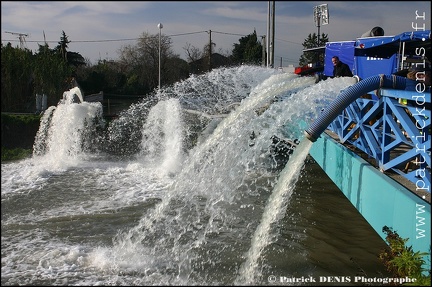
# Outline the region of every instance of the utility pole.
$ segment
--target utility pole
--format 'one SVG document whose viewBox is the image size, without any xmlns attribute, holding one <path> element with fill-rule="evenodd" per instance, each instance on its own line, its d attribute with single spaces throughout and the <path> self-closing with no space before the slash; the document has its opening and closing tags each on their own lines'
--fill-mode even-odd
<svg viewBox="0 0 432 287">
<path fill-rule="evenodd" d="M 161 29 L 163 28 L 163 24 L 161 23 L 158 24 L 159 32 L 159 58 L 158 79 L 158 91 L 160 91 L 161 85 Z"/>
<path fill-rule="evenodd" d="M 267 35 L 268 33 L 267 42 L 267 48 L 268 52 L 267 57 L 267 67 L 274 67 L 274 44 L 275 24 L 275 1 L 268 1 L 268 6 Z"/>
<path fill-rule="evenodd" d="M 269 67 L 270 61 L 270 46 L 271 48 L 270 39 L 271 39 L 270 32 L 270 14 L 271 16 L 270 9 L 270 1 L 268 1 L 268 11 L 267 28 L 267 40 L 266 45 L 267 43 L 267 48 L 266 67 Z"/>
<path fill-rule="evenodd" d="M 274 52 L 275 40 L 274 42 L 275 36 L 275 1 L 272 1 L 272 47 L 271 56 L 272 54 L 271 61 L 271 67 L 274 68 Z"/>
<path fill-rule="evenodd" d="M 264 35 L 265 36 L 261 36 L 262 40 L 262 66 L 265 67 L 266 65 L 266 36 Z"/>
<path fill-rule="evenodd" d="M 5 33 L 9 33 L 14 35 L 18 35 L 18 37 L 20 41 L 20 48 L 22 49 L 24 48 L 25 38 L 26 37 L 28 37 L 28 34 L 21 33 L 11 32 L 5 31 Z"/>
<path fill-rule="evenodd" d="M 320 45 L 320 32 L 321 16 L 321 12 L 319 9 L 319 12 L 317 14 L 317 44 L 319 48 Z"/>
<path fill-rule="evenodd" d="M 209 54 L 208 63 L 209 67 L 208 71 L 211 71 L 212 68 L 211 63 L 212 47 L 211 32 L 211 30 L 209 30 Z"/>
</svg>

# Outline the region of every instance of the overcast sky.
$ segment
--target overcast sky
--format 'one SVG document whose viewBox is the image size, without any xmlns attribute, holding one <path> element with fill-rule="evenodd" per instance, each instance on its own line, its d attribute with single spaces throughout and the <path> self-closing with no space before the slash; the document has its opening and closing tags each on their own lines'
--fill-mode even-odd
<svg viewBox="0 0 432 287">
<path fill-rule="evenodd" d="M 212 41 L 216 44 L 215 51 L 230 51 L 242 36 L 250 35 L 255 29 L 259 37 L 267 34 L 268 5 L 269 1 L 168 1 L 135 1 L 131 2 L 123 1 L 51 1 L 47 2 L 31 1 L 1 1 L 1 36 L 3 45 L 10 41 L 13 46 L 20 46 L 19 36 L 8 32 L 27 34 L 25 46 L 33 51 L 37 51 L 38 44 L 44 44 L 44 34 L 50 48 L 55 48 L 64 30 L 70 41 L 69 51 L 77 52 L 94 63 L 101 59 L 114 60 L 118 59 L 118 49 L 123 46 L 136 44 L 136 40 L 143 32 L 159 35 L 158 23 L 163 23 L 161 33 L 172 38 L 174 52 L 186 60 L 184 48 L 188 44 L 202 49 L 209 41 L 209 31 L 211 30 Z M 329 24 L 321 26 L 320 32 L 328 35 L 330 41 L 353 40 L 376 26 L 382 27 L 387 35 L 394 35 L 413 30 L 412 24 L 431 30 L 431 1 L 330 1 L 326 2 L 310 1 L 275 1 L 275 67 L 279 66 L 282 58 L 282 66 L 297 65 L 303 48 L 301 44 L 310 33 L 317 33 L 318 29 L 315 25 L 313 18 L 314 5 L 328 4 L 329 16 Z M 425 15 L 425 19 L 416 18 L 416 10 L 418 15 Z"/>
</svg>

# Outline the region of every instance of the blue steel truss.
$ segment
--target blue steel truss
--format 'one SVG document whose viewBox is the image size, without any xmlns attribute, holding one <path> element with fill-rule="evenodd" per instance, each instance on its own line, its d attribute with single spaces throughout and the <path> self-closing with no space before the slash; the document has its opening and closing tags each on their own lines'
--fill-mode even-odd
<svg viewBox="0 0 432 287">
<path fill-rule="evenodd" d="M 349 143 L 375 160 L 376 164 L 382 172 L 391 171 L 404 177 L 416 185 L 416 188 L 430 193 L 431 171 L 431 93 L 419 93 L 415 91 L 380 89 L 378 100 L 368 99 L 371 97 L 360 98 L 351 103 L 327 128 L 337 134 L 341 143 Z"/>
</svg>

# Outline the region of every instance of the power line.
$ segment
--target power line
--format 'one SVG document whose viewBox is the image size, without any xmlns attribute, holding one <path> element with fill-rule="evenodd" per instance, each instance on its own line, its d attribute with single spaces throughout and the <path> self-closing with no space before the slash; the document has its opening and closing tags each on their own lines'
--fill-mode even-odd
<svg viewBox="0 0 432 287">
<path fill-rule="evenodd" d="M 242 36 L 248 36 L 246 35 L 232 33 L 221 32 L 215 31 L 212 30 L 213 33 L 225 34 L 229 35 Z"/>
<path fill-rule="evenodd" d="M 87 40 L 71 41 L 68 43 L 90 43 L 107 42 L 111 42 L 130 41 L 137 40 L 140 38 L 132 38 L 128 39 L 114 39 L 108 40 L 110 39 L 104 40 Z M 45 41 L 37 40 L 26 40 L 26 42 L 39 43 L 37 42 L 53 43 L 57 43 L 61 41 L 49 41 L 43 40 Z M 2 42 L 15 42 L 18 40 L 14 40 L 2 39 Z"/>
<path fill-rule="evenodd" d="M 116 39 L 112 39 L 92 40 L 70 40 L 70 43 L 95 43 L 112 42 L 131 41 L 135 41 L 140 39 L 143 37 L 138 37 L 140 38 L 134 38 Z M 198 32 L 194 32 L 175 34 L 167 35 L 168 37 L 172 37 L 188 35 L 195 34 L 204 33 L 208 33 L 208 31 L 196 31 Z M 247 36 L 247 35 L 231 33 L 215 31 L 212 30 L 212 33 L 216 33 L 229 35 L 240 36 Z M 33 42 L 33 43 L 37 42 L 41 42 L 43 41 L 37 40 L 27 40 L 27 42 Z M 57 43 L 60 41 L 48 41 L 44 40 L 43 42 L 49 43 Z M 4 39 L 1 41 L 5 41 L 14 42 L 17 40 L 12 40 Z"/>
<path fill-rule="evenodd" d="M 96 43 L 113 42 L 132 41 L 136 41 L 142 38 L 143 37 L 139 37 L 137 38 L 132 38 L 116 39 L 112 39 L 90 40 L 71 40 L 70 43 Z M 167 35 L 168 37 L 172 37 L 188 35 L 203 33 L 208 33 L 208 31 L 196 31 L 198 32 L 193 32 Z M 212 29 L 212 33 L 216 33 L 228 35 L 239 36 L 246 36 L 248 35 L 240 34 L 223 32 L 217 31 L 213 31 Z M 26 40 L 26 42 L 35 43 L 40 42 L 53 43 L 57 43 L 60 41 L 49 41 L 43 40 L 45 41 L 37 40 Z M 289 43 L 300 45 L 302 45 L 302 44 L 291 41 L 276 38 L 276 40 Z M 18 40 L 14 40 L 2 39 L 2 42 L 15 42 Z"/>
<path fill-rule="evenodd" d="M 275 58 L 279 58 L 277 59 L 283 58 L 281 59 L 289 63 L 293 63 L 297 64 L 298 62 L 298 60 L 296 60 L 289 58 L 278 56 L 276 54 Z"/>
<path fill-rule="evenodd" d="M 71 39 L 70 43 L 84 43 L 101 42 L 113 42 L 126 41 L 130 41 L 137 40 L 140 38 L 130 38 L 126 39 L 118 39 L 96 40 L 89 40 L 73 41 Z"/>
<path fill-rule="evenodd" d="M 91 40 L 84 40 L 70 41 L 70 43 L 94 43 L 115 42 L 133 41 L 137 41 L 143 38 L 144 37 L 137 37 L 139 38 L 135 38 L 113 39 Z M 208 31 L 196 31 L 198 32 L 193 32 L 176 34 L 166 35 L 169 37 L 174 37 L 188 35 L 204 33 L 208 33 Z M 212 33 L 224 34 L 226 35 L 241 36 L 243 37 L 248 35 L 232 33 L 216 31 L 211 30 Z M 43 40 L 45 41 L 31 40 L 26 40 L 26 42 L 39 43 L 37 42 L 54 43 L 59 43 L 59 41 L 49 41 Z M 289 43 L 300 45 L 302 45 L 302 44 L 291 41 L 275 38 L 276 40 Z M 283 57 L 281 58 L 284 60 L 286 60 L 290 62 L 298 62 L 295 60 Z M 2 42 L 15 42 L 18 40 L 14 40 L 2 39 Z"/>
<path fill-rule="evenodd" d="M 196 34 L 202 33 L 206 33 L 209 31 L 198 31 L 200 32 L 196 32 L 184 33 L 180 34 L 166 35 L 170 37 L 179 36 L 185 35 Z"/>
<path fill-rule="evenodd" d="M 281 39 L 277 39 L 276 37 L 276 40 L 284 42 L 292 43 L 293 44 L 302 45 L 303 47 L 303 45 L 299 43 L 286 40 Z"/>
<path fill-rule="evenodd" d="M 94 43 L 113 42 L 131 41 L 135 41 L 140 39 L 144 37 L 140 37 L 138 38 L 133 38 L 117 39 L 113 39 L 93 40 L 70 40 L 69 44 L 70 43 Z M 167 35 L 169 37 L 181 36 L 186 35 L 197 34 L 202 33 L 206 33 L 209 31 L 200 31 L 198 32 L 194 32 L 177 34 Z M 37 42 L 41 42 L 43 41 L 33 40 L 27 40 L 27 42 L 33 42 L 33 43 Z M 50 43 L 57 43 L 60 41 L 45 41 L 43 42 Z M 5 41 L 14 42 L 17 40 L 12 40 L 4 39 L 1 41 Z"/>
</svg>

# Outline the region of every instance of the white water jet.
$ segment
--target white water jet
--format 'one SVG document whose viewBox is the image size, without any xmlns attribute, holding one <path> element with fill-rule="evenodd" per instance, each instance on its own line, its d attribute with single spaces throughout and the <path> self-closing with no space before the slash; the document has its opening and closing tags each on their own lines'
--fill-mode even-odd
<svg viewBox="0 0 432 287">
<path fill-rule="evenodd" d="M 312 144 L 308 139 L 304 139 L 299 144 L 290 158 L 284 169 L 280 173 L 278 181 L 268 200 L 260 223 L 254 234 L 251 242 L 251 246 L 246 256 L 246 260 L 242 265 L 239 271 L 239 275 L 235 283 L 237 285 L 250 284 L 254 284 L 257 280 L 261 279 L 261 273 L 259 267 L 259 260 L 265 247 L 272 242 L 272 236 L 270 232 L 272 224 L 277 223 L 285 214 L 287 205 L 294 189 L 308 153 Z"/>
<path fill-rule="evenodd" d="M 150 111 L 143 127 L 143 135 L 141 145 L 141 154 L 144 156 L 142 160 L 157 166 L 161 172 L 168 174 L 173 173 L 177 173 L 181 167 L 183 156 L 183 124 L 181 114 L 181 107 L 178 99 L 171 98 L 167 100 L 159 101 Z"/>
<path fill-rule="evenodd" d="M 40 126 L 35 138 L 35 142 L 33 148 L 33 158 L 38 160 L 44 164 L 46 170 L 63 170 L 75 165 L 82 161 L 82 157 L 87 144 L 85 141 L 84 136 L 95 128 L 95 124 L 101 122 L 102 114 L 102 104 L 98 102 L 92 103 L 84 101 L 80 90 L 77 86 L 65 92 L 62 99 L 56 107 L 49 107 L 45 112 L 41 120 Z"/>
<path fill-rule="evenodd" d="M 61 102 L 64 104 L 81 103 L 85 102 L 84 101 L 81 91 L 79 87 L 75 87 L 67 91 L 66 90 L 63 94 L 63 97 Z"/>
</svg>

